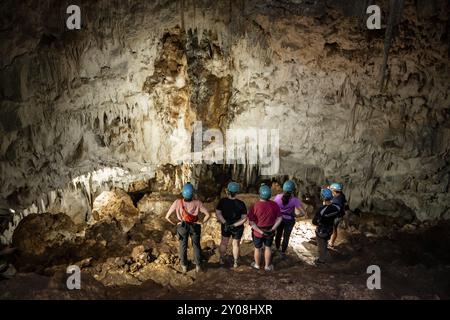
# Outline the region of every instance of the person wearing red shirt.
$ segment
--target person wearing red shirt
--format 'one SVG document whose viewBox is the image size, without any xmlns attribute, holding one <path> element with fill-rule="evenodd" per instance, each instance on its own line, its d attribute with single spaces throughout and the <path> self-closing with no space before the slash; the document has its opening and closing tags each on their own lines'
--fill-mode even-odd
<svg viewBox="0 0 450 320">
<path fill-rule="evenodd" d="M 252 267 L 256 269 L 260 269 L 261 255 L 261 249 L 264 245 L 265 271 L 272 271 L 274 268 L 271 262 L 272 258 L 272 253 L 271 248 L 273 241 L 275 232 L 282 221 L 282 215 L 279 206 L 273 201 L 269 200 L 271 196 L 271 188 L 266 185 L 262 185 L 259 190 L 260 200 L 250 207 L 248 214 L 248 219 L 253 230 L 252 235 L 255 248 L 254 255 L 255 260 L 252 264 Z"/>
</svg>

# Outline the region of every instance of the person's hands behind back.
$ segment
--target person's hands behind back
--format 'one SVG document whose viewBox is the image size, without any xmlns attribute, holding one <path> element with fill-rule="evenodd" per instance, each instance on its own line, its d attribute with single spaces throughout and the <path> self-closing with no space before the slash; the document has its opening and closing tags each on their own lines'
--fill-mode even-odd
<svg viewBox="0 0 450 320">
<path fill-rule="evenodd" d="M 271 237 L 273 235 L 274 231 L 270 230 L 268 231 L 263 231 L 263 235 L 266 237 Z"/>
<path fill-rule="evenodd" d="M 235 224 L 230 224 L 226 223 L 225 226 L 225 231 L 228 232 L 233 232 L 235 228 L 234 225 Z"/>
</svg>

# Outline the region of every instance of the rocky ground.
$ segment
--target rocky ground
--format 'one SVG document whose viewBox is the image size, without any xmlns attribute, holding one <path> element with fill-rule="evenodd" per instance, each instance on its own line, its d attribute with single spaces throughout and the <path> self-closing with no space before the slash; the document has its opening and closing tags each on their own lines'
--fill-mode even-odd
<svg viewBox="0 0 450 320">
<path fill-rule="evenodd" d="M 164 212 L 170 201 L 162 196 L 153 195 L 144 199 L 139 205 L 140 213 L 136 215 L 134 225 L 130 228 L 130 216 L 108 216 L 98 208 L 102 217 L 88 225 L 76 225 L 63 214 L 51 214 L 29 215 L 20 223 L 13 237 L 13 244 L 18 250 L 9 258 L 18 273 L 0 281 L 0 299 L 167 299 L 180 298 L 209 299 L 448 299 L 450 295 L 450 254 L 448 250 L 450 242 L 450 223 L 430 224 L 420 224 L 371 215 L 348 214 L 342 227 L 337 246 L 331 250 L 332 262 L 318 267 L 312 264 L 317 248 L 310 219 L 298 219 L 286 260 L 276 252 L 274 256 L 275 272 L 256 271 L 249 267 L 252 260 L 253 248 L 247 233 L 242 244 L 241 266 L 231 269 L 231 258 L 225 266 L 219 266 L 217 247 L 220 235 L 217 221 L 213 218 L 203 229 L 202 244 L 205 270 L 197 275 L 191 267 L 187 274 L 182 274 L 177 257 L 177 241 L 174 228 L 162 219 L 162 215 L 144 211 L 144 203 L 155 210 L 150 198 L 162 208 L 157 212 Z M 77 264 L 82 270 L 82 290 L 69 291 L 66 286 L 66 267 L 71 264 Z M 368 290 L 366 284 L 368 276 L 366 272 L 368 265 L 380 265 L 382 290 Z M 111 208 L 122 207 L 120 199 L 127 203 L 126 198 L 122 193 L 115 193 L 121 196 Z M 255 195 L 241 195 L 246 202 L 251 202 Z M 122 229 L 122 221 L 126 221 L 127 229 Z M 211 210 L 213 203 L 207 203 Z"/>
</svg>

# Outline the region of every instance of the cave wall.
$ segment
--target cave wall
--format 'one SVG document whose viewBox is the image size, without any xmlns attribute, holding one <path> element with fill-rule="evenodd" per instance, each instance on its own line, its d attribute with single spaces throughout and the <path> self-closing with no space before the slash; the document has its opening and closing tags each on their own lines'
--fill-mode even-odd
<svg viewBox="0 0 450 320">
<path fill-rule="evenodd" d="M 394 215 L 408 215 L 423 219 L 450 218 L 449 181 L 450 111 L 449 82 L 449 7 L 446 1 L 406 1 L 401 21 L 394 29 L 395 37 L 389 54 L 387 83 L 380 89 L 380 72 L 383 59 L 384 38 L 389 6 L 386 1 L 380 2 L 383 12 L 383 30 L 366 30 L 364 15 L 364 1 L 123 1 L 79 1 L 82 12 L 82 30 L 65 30 L 66 9 L 69 3 L 64 1 L 7 1 L 1 2 L 0 59 L 0 194 L 2 208 L 23 208 L 34 204 L 34 211 L 47 211 L 56 197 L 54 193 L 78 178 L 92 187 L 92 173 L 118 168 L 126 173 L 108 175 L 113 184 L 127 184 L 151 174 L 157 165 L 178 164 L 191 152 L 191 135 L 194 121 L 202 121 L 204 127 L 220 129 L 253 127 L 280 130 L 280 176 L 289 175 L 297 180 L 301 189 L 335 180 L 343 181 L 351 208 Z M 75 188 L 69 194 L 75 199 L 89 198 L 89 192 Z M 191 178 L 193 173 L 187 167 L 178 184 Z"/>
</svg>

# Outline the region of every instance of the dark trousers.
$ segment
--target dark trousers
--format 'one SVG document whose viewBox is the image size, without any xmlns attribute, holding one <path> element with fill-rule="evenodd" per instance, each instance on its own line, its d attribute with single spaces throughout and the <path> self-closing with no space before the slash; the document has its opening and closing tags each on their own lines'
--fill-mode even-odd
<svg viewBox="0 0 450 320">
<path fill-rule="evenodd" d="M 322 262 L 327 262 L 328 260 L 328 239 L 317 237 L 316 239 L 318 247 L 319 259 Z"/>
<path fill-rule="evenodd" d="M 277 249 L 279 249 L 281 244 L 281 250 L 284 254 L 286 251 L 288 246 L 291 233 L 295 224 L 295 219 L 289 220 L 284 220 L 283 218 L 283 220 L 277 229 L 275 239 L 275 245 Z M 281 242 L 281 238 L 283 238 L 282 242 Z"/>
<path fill-rule="evenodd" d="M 177 233 L 179 240 L 179 255 L 180 261 L 182 266 L 187 266 L 187 249 L 189 237 L 190 235 L 191 239 L 194 253 L 194 263 L 199 266 L 201 262 L 201 248 L 200 244 L 201 232 L 201 226 L 198 224 L 183 222 L 177 226 Z"/>
</svg>

